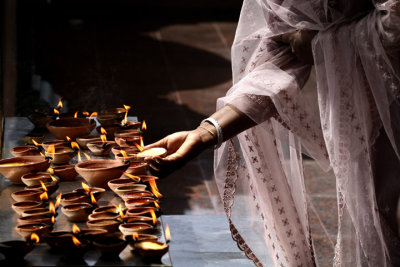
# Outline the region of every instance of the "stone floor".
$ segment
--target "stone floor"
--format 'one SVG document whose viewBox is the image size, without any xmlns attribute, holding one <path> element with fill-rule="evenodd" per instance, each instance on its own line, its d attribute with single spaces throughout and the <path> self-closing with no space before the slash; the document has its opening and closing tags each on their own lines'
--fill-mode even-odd
<svg viewBox="0 0 400 267">
<path fill-rule="evenodd" d="M 149 127 L 145 142 L 150 143 L 176 131 L 194 128 L 203 119 L 215 111 L 215 99 L 224 95 L 231 85 L 230 48 L 233 41 L 241 4 L 227 8 L 206 8 L 176 6 L 172 8 L 154 7 L 144 4 L 137 6 L 121 1 L 110 7 L 103 1 L 93 10 L 89 0 L 76 9 L 77 2 L 55 1 L 51 6 L 33 6 L 30 29 L 33 35 L 30 40 L 32 58 L 27 57 L 27 66 L 33 69 L 37 91 L 19 91 L 19 95 L 31 96 L 19 98 L 19 111 L 25 116 L 35 106 L 44 105 L 46 97 L 43 91 L 62 96 L 69 111 L 82 110 L 91 111 L 128 104 L 132 106 L 132 115 L 137 115 L 140 120 L 145 119 Z M 212 151 L 205 152 L 159 184 L 160 189 L 165 196 L 162 206 L 167 214 L 210 215 L 222 215 L 223 210 L 212 172 Z M 310 206 L 310 215 L 317 256 L 321 266 L 331 266 L 337 226 L 335 180 L 332 174 L 322 172 L 312 160 L 305 160 L 304 168 Z M 33 98 L 37 101 L 27 101 Z"/>
</svg>

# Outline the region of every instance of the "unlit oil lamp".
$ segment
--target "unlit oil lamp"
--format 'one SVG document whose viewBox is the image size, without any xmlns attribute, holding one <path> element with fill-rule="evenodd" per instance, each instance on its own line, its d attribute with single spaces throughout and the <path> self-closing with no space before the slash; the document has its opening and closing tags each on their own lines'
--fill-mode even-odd
<svg viewBox="0 0 400 267">
<path fill-rule="evenodd" d="M 129 177 L 130 178 L 129 174 L 138 176 L 139 175 L 146 175 L 148 170 L 148 164 L 144 162 L 130 162 L 130 164 L 128 168 L 121 178 L 125 178 Z"/>
<path fill-rule="evenodd" d="M 19 146 L 12 148 L 10 151 L 11 154 L 16 157 L 20 156 L 24 156 L 39 155 L 40 151 L 36 146 Z"/>
</svg>

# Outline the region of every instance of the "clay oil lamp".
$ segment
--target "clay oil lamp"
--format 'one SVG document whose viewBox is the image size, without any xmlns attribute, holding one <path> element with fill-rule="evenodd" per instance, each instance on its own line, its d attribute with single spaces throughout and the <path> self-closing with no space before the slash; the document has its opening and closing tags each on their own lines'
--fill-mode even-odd
<svg viewBox="0 0 400 267">
<path fill-rule="evenodd" d="M 157 239 L 159 238 L 155 235 L 147 234 L 142 234 L 134 233 L 131 235 L 125 235 L 124 238 L 133 249 L 134 247 L 134 245 L 139 242 L 144 241 L 150 240 L 155 241 L 159 240 Z"/>
<path fill-rule="evenodd" d="M 135 146 L 135 143 L 139 143 L 140 142 L 140 138 L 139 136 L 135 136 L 127 135 L 128 136 L 118 137 L 114 137 L 115 142 L 121 147 L 130 147 Z"/>
<path fill-rule="evenodd" d="M 55 175 L 59 177 L 61 181 L 70 181 L 75 179 L 75 178 L 78 174 L 75 169 L 75 165 L 71 164 L 69 165 L 56 166 L 52 168 L 50 168 L 48 169 L 50 173 Z"/>
<path fill-rule="evenodd" d="M 107 231 L 103 229 L 81 229 L 75 224 L 73 224 L 72 229 L 73 234 L 74 234 L 77 238 L 85 240 L 92 241 L 100 237 L 108 234 L 108 231 Z"/>
<path fill-rule="evenodd" d="M 82 181 L 81 186 L 82 184 L 82 188 L 74 189 L 73 192 L 75 192 L 79 193 L 83 195 L 87 195 L 89 198 L 92 193 L 96 201 L 97 201 L 105 194 L 106 190 L 102 188 L 94 187 L 90 187 L 84 183 Z"/>
<path fill-rule="evenodd" d="M 65 164 L 69 162 L 74 156 L 75 155 L 75 151 L 71 148 L 67 147 L 54 147 L 54 145 L 50 145 L 46 151 L 45 156 L 47 157 L 51 157 L 51 162 L 54 164 Z"/>
<path fill-rule="evenodd" d="M 129 209 L 139 207 L 159 207 L 159 202 L 153 198 L 142 198 L 140 199 L 129 199 L 125 201 L 125 206 Z"/>
<path fill-rule="evenodd" d="M 140 181 L 140 178 L 136 176 L 132 176 L 135 178 L 121 178 L 110 180 L 107 184 L 110 189 L 115 192 L 115 189 L 122 186 L 126 186 L 138 184 L 136 183 Z"/>
<path fill-rule="evenodd" d="M 10 151 L 12 155 L 16 157 L 23 156 L 39 155 L 40 151 L 36 146 L 19 146 L 12 148 Z"/>
<path fill-rule="evenodd" d="M 37 173 L 32 173 L 24 174 L 21 178 L 22 181 L 25 185 L 30 186 L 40 185 L 40 182 L 48 183 L 53 181 L 50 174 L 46 172 L 35 172 Z"/>
<path fill-rule="evenodd" d="M 123 193 L 120 197 L 125 201 L 132 199 L 150 198 L 156 199 L 154 195 L 154 194 L 149 191 L 145 190 L 141 191 L 131 191 Z"/>
<path fill-rule="evenodd" d="M 147 223 L 139 222 L 134 222 L 130 223 L 126 223 L 119 225 L 119 230 L 125 235 L 132 235 L 133 233 L 146 234 L 150 234 L 154 232 L 155 230 L 153 225 Z"/>
<path fill-rule="evenodd" d="M 92 155 L 101 156 L 108 156 L 110 153 L 111 149 L 118 145 L 113 141 L 94 141 L 96 142 L 91 142 L 87 144 L 88 149 L 94 154 Z"/>
<path fill-rule="evenodd" d="M 122 210 L 124 213 L 126 210 L 126 208 L 123 208 L 121 205 L 120 207 L 112 205 L 108 205 L 110 206 L 105 206 L 96 208 L 93 212 L 93 213 L 110 212 L 116 214 L 120 214 L 120 210 Z"/>
<path fill-rule="evenodd" d="M 21 262 L 23 261 L 25 256 L 31 251 L 32 251 L 34 247 L 32 243 L 19 240 L 12 240 L 10 241 L 1 242 L 0 245 L 0 253 L 4 255 L 5 259 L 5 261 L 10 263 L 13 262 Z"/>
<path fill-rule="evenodd" d="M 115 219 L 97 219 L 95 220 L 87 221 L 87 226 L 91 229 L 101 229 L 106 230 L 110 233 L 112 233 L 118 231 L 118 226 L 119 226 L 121 222 L 119 220 Z"/>
<path fill-rule="evenodd" d="M 124 250 L 127 245 L 127 241 L 126 241 L 120 237 L 113 235 L 108 235 L 110 236 L 106 236 L 100 237 L 93 241 L 93 243 L 94 247 L 100 251 L 102 256 L 101 257 L 109 259 L 116 258 L 118 258 L 120 253 Z"/>
<path fill-rule="evenodd" d="M 46 159 L 41 156 L 23 156 L 19 157 L 11 158 L 0 160 L 0 173 L 8 179 L 15 184 L 22 184 L 21 176 L 28 173 L 45 171 L 50 165 L 50 161 Z"/>
<path fill-rule="evenodd" d="M 117 187 L 114 191 L 118 196 L 122 196 L 124 193 L 132 191 L 142 191 L 146 189 L 146 185 L 142 184 L 133 184 L 135 185 L 130 185 Z"/>
<path fill-rule="evenodd" d="M 128 154 L 134 154 L 140 151 L 135 147 L 121 147 L 117 146 L 117 147 L 112 148 L 112 152 L 114 155 L 121 154 L 121 150 L 123 150 Z"/>
<path fill-rule="evenodd" d="M 114 124 L 118 124 L 121 120 L 118 116 L 117 114 L 103 114 L 98 116 L 97 115 L 97 119 L 99 123 L 103 126 L 109 126 Z"/>
<path fill-rule="evenodd" d="M 50 145 L 51 146 L 58 147 L 62 147 L 67 146 L 67 142 L 63 140 L 53 140 L 49 141 L 46 141 L 40 144 L 45 151 L 47 151 Z"/>
<path fill-rule="evenodd" d="M 125 170 L 129 168 L 129 163 L 122 163 L 118 161 L 114 160 L 108 160 L 104 159 L 102 160 L 88 160 L 83 162 L 79 162 L 75 167 L 76 170 L 91 186 L 104 188 L 107 186 L 107 182 L 114 179 L 119 178 Z"/>
<path fill-rule="evenodd" d="M 23 201 L 21 202 L 16 202 L 12 204 L 12 207 L 15 212 L 20 215 L 25 211 L 28 210 L 38 208 L 43 206 L 44 204 L 43 202 L 35 201 Z"/>
<path fill-rule="evenodd" d="M 135 129 L 127 129 L 129 130 L 124 130 L 116 132 L 114 134 L 115 137 L 125 137 L 134 136 L 139 137 L 143 134 L 142 131 Z M 134 123 L 138 123 L 138 126 L 140 126 L 140 122 L 136 122 Z"/>
<path fill-rule="evenodd" d="M 41 223 L 31 223 L 29 224 L 19 225 L 15 227 L 16 232 L 22 236 L 26 240 L 30 238 L 31 234 L 35 233 L 36 234 L 40 237 L 43 234 L 51 231 L 52 230 L 52 226 L 47 224 Z"/>
<path fill-rule="evenodd" d="M 58 250 L 59 246 L 58 247 L 58 243 L 63 242 L 68 242 L 67 238 L 68 239 L 71 239 L 72 237 L 72 232 L 66 231 L 52 231 L 54 232 L 49 232 L 42 235 L 42 240 L 48 245 L 49 245 L 52 250 Z"/>
<path fill-rule="evenodd" d="M 151 240 L 145 240 L 147 241 L 143 241 L 135 243 L 134 247 L 137 252 L 142 256 L 147 259 L 156 262 L 154 261 L 160 262 L 163 255 L 168 252 L 169 248 L 168 244 L 157 241 Z"/>
<path fill-rule="evenodd" d="M 56 209 L 58 208 L 59 202 L 59 197 L 57 197 L 57 200 L 55 205 L 51 202 L 49 202 L 49 207 L 47 208 L 42 207 L 38 208 L 28 209 L 30 210 L 25 210 L 21 213 L 22 217 L 30 216 L 35 215 L 45 216 L 50 218 L 52 217 L 56 217 L 57 215 Z"/>
<path fill-rule="evenodd" d="M 72 204 L 82 203 L 86 203 L 90 202 L 90 198 L 88 195 L 77 192 L 69 192 L 63 194 L 61 200 L 61 204 L 64 206 Z"/>
<path fill-rule="evenodd" d="M 83 118 L 62 118 L 48 123 L 46 126 L 50 133 L 51 133 L 58 139 L 64 140 L 68 135 L 73 141 L 78 137 L 88 136 L 95 126 L 96 125 L 95 121 L 89 119 Z"/>
<path fill-rule="evenodd" d="M 115 116 L 115 118 L 119 123 L 123 119 L 126 112 L 126 109 L 124 108 L 109 108 L 111 109 L 107 109 L 101 112 L 101 115 L 110 115 Z"/>
<path fill-rule="evenodd" d="M 96 136 L 91 135 L 84 137 L 80 137 L 76 138 L 76 141 L 82 149 L 88 149 L 87 144 L 91 142 L 100 141 L 102 141 L 101 140 L 100 136 Z"/>
<path fill-rule="evenodd" d="M 36 129 L 46 129 L 46 124 L 52 121 L 54 118 L 53 114 L 50 109 L 35 109 L 35 112 L 29 115 L 28 118 L 34 125 Z"/>
<path fill-rule="evenodd" d="M 155 214 L 157 218 L 158 217 L 161 215 L 161 211 L 159 208 L 151 207 L 139 207 L 135 208 L 131 208 L 126 211 L 126 216 L 144 216 L 151 217 L 155 216 L 152 214 Z"/>
<path fill-rule="evenodd" d="M 151 217 L 141 216 L 125 216 L 124 218 L 124 222 L 127 223 L 146 223 L 154 226 L 155 225 L 156 225 L 158 221 L 155 216 L 155 219 Z"/>
<path fill-rule="evenodd" d="M 120 215 L 116 213 L 105 211 L 107 212 L 101 212 L 93 213 L 88 216 L 88 220 L 91 221 L 101 219 L 116 219 L 120 218 Z"/>
<path fill-rule="evenodd" d="M 79 239 L 73 234 L 70 232 L 60 231 L 58 232 L 54 232 L 54 234 L 47 234 L 43 235 L 43 238 L 47 244 L 51 247 L 52 250 L 62 253 L 65 257 L 65 261 L 70 262 L 76 262 L 76 261 L 80 262 L 83 255 L 88 249 L 90 244 L 88 240 L 84 240 L 80 238 Z"/>
<path fill-rule="evenodd" d="M 52 183 L 54 182 L 48 183 L 44 183 L 42 182 L 38 185 L 34 185 L 25 187 L 24 189 L 27 190 L 39 190 L 43 192 L 47 192 L 48 196 L 52 195 L 59 187 L 57 183 Z"/>
<path fill-rule="evenodd" d="M 142 162 L 144 161 L 144 157 L 139 157 L 137 156 L 138 152 L 134 152 L 128 153 L 124 150 L 120 150 L 121 153 L 115 154 L 115 159 L 123 162 L 127 161 L 134 162 Z"/>
<path fill-rule="evenodd" d="M 90 204 L 86 203 L 78 203 L 74 204 L 71 204 L 63 206 L 61 210 L 62 210 L 63 214 L 65 214 L 68 220 L 68 221 L 75 222 L 86 221 L 88 217 L 88 215 L 92 212 L 93 208 L 94 207 Z"/>
<path fill-rule="evenodd" d="M 26 216 L 18 218 L 17 221 L 18 223 L 23 225 L 23 224 L 42 223 L 49 225 L 51 225 L 55 223 L 55 218 L 54 216 L 50 217 L 41 215 L 29 215 L 31 216 Z"/>
<path fill-rule="evenodd" d="M 144 162 L 130 162 L 129 168 L 126 171 L 121 177 L 122 178 L 130 178 L 130 176 L 128 174 L 139 176 L 140 175 L 146 175 L 148 171 L 148 164 Z"/>
<path fill-rule="evenodd" d="M 11 193 L 11 196 L 14 200 L 18 202 L 29 201 L 41 201 L 40 196 L 41 196 L 43 192 L 39 190 L 22 190 Z"/>
<path fill-rule="evenodd" d="M 101 128 L 103 128 L 105 129 L 107 133 L 106 135 L 108 139 L 113 139 L 114 137 L 114 133 L 120 130 L 120 125 L 118 124 L 112 124 L 114 125 L 106 126 L 100 126 L 96 127 L 96 131 L 100 134 L 101 134 Z"/>
</svg>

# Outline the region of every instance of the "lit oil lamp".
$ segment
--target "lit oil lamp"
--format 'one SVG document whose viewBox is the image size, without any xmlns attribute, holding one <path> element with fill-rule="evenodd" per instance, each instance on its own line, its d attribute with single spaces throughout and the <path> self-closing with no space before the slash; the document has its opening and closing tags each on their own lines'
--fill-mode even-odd
<svg viewBox="0 0 400 267">
<path fill-rule="evenodd" d="M 152 217 L 140 216 L 125 216 L 123 220 L 125 224 L 126 223 L 143 223 L 150 224 L 154 226 L 157 224 L 158 220 L 157 220 L 156 216 Z"/>
<path fill-rule="evenodd" d="M 114 232 L 118 231 L 118 226 L 119 226 L 121 222 L 119 220 L 115 219 L 97 219 L 95 220 L 87 221 L 87 226 L 92 229 L 101 229 L 106 230 L 110 233 L 114 233 Z"/>
<path fill-rule="evenodd" d="M 12 155 L 16 157 L 20 156 L 24 156 L 39 155 L 40 151 L 36 146 L 19 146 L 12 148 L 10 151 Z"/>
<path fill-rule="evenodd" d="M 40 156 L 23 156 L 19 157 L 11 158 L 0 160 L 0 173 L 5 177 L 15 184 L 22 184 L 21 176 L 25 174 L 30 173 L 34 171 L 38 172 L 45 171 L 50 165 L 50 161 L 45 159 Z"/>
<path fill-rule="evenodd" d="M 106 134 L 103 134 L 99 137 L 101 137 L 101 141 L 97 141 L 91 142 L 87 144 L 88 149 L 95 155 L 98 156 L 105 156 L 110 154 L 111 149 L 118 145 L 113 141 L 107 141 L 107 139 Z"/>
<path fill-rule="evenodd" d="M 11 193 L 11 196 L 14 200 L 18 202 L 35 201 L 39 201 L 43 200 L 41 198 L 42 194 L 45 194 L 42 191 L 38 190 L 22 190 Z"/>
<path fill-rule="evenodd" d="M 115 137 L 114 139 L 117 144 L 121 147 L 130 147 L 135 146 L 135 143 L 140 142 L 140 137 L 138 136 L 126 135 L 128 136 L 123 136 Z"/>
<path fill-rule="evenodd" d="M 169 249 L 169 245 L 168 244 L 157 241 L 151 240 L 145 240 L 147 241 L 138 242 L 134 244 L 135 249 L 140 255 L 149 260 L 154 261 L 160 261 L 162 256 L 166 253 L 167 253 Z"/>
<path fill-rule="evenodd" d="M 60 118 L 62 119 L 55 120 L 51 122 L 46 125 L 49 132 L 53 134 L 57 139 L 64 140 L 68 135 L 73 141 L 78 137 L 88 136 L 94 128 L 96 124 L 94 120 L 83 118 Z"/>
<path fill-rule="evenodd" d="M 94 240 L 101 236 L 108 234 L 109 233 L 105 230 L 101 229 L 81 229 L 75 224 L 73 224 L 72 228 L 72 232 L 78 239 L 83 240 L 93 241 Z"/>
<path fill-rule="evenodd" d="M 125 205 L 128 209 L 132 208 L 141 207 L 159 207 L 159 202 L 153 198 L 149 198 L 143 197 L 144 198 L 134 199 L 129 199 L 125 201 Z"/>
<path fill-rule="evenodd" d="M 142 184 L 135 184 L 131 185 L 125 185 L 117 187 L 113 190 L 118 196 L 122 196 L 124 193 L 134 191 L 142 191 L 146 189 L 146 185 Z"/>
<path fill-rule="evenodd" d="M 41 223 L 31 223 L 29 224 L 25 224 L 16 226 L 15 228 L 16 232 L 22 236 L 25 240 L 27 240 L 32 236 L 30 235 L 34 233 L 40 237 L 43 234 L 51 231 L 52 230 L 52 226 L 47 224 Z"/>
<path fill-rule="evenodd" d="M 145 190 L 141 191 L 131 191 L 123 193 L 123 194 L 119 196 L 125 201 L 132 199 L 150 198 L 156 199 L 154 195 L 154 194 L 149 191 Z"/>
<path fill-rule="evenodd" d="M 88 220 L 90 221 L 100 219 L 116 219 L 120 218 L 120 215 L 112 212 L 107 212 L 101 212 L 93 213 L 88 216 Z"/>
<path fill-rule="evenodd" d="M 90 201 L 90 197 L 86 194 L 84 194 L 77 192 L 67 192 L 69 193 L 64 193 L 61 198 L 61 203 L 63 206 L 72 204 L 83 203 L 87 203 Z"/>
<path fill-rule="evenodd" d="M 139 150 L 135 147 L 118 147 L 120 146 L 112 148 L 112 152 L 114 155 L 121 154 L 121 150 L 123 150 L 128 154 L 134 154 L 138 152 Z"/>
<path fill-rule="evenodd" d="M 78 175 L 76 171 L 75 170 L 75 165 L 71 164 L 69 165 L 56 166 L 52 168 L 49 168 L 48 170 L 50 174 L 52 174 L 56 175 L 62 181 L 69 181 L 74 180 L 77 175 Z"/>
<path fill-rule="evenodd" d="M 52 231 L 54 232 L 49 232 L 42 235 L 42 240 L 54 251 L 59 251 L 59 247 L 58 244 L 62 242 L 68 242 L 69 239 L 70 241 L 72 237 L 72 233 L 68 231 Z M 61 253 L 62 251 L 62 250 L 60 251 Z"/>
<path fill-rule="evenodd" d="M 30 132 L 32 133 L 30 133 L 23 137 L 24 142 L 28 145 L 35 145 L 35 143 L 33 142 L 40 143 L 43 141 L 44 137 L 44 135 L 40 133 Z"/>
<path fill-rule="evenodd" d="M 24 174 L 25 175 L 21 176 L 21 180 L 25 185 L 29 186 L 40 185 L 40 182 L 48 183 L 53 181 L 49 173 L 43 172 L 34 172 L 36 173 L 32 173 Z"/>
<path fill-rule="evenodd" d="M 119 230 L 125 235 L 131 235 L 134 233 L 145 234 L 149 234 L 154 233 L 155 229 L 153 225 L 147 223 L 141 222 L 131 222 L 133 223 L 128 223 L 120 224 L 119 226 Z"/>
<path fill-rule="evenodd" d="M 86 221 L 88 217 L 88 215 L 92 212 L 93 208 L 94 207 L 90 204 L 86 203 L 78 203 L 74 204 L 70 204 L 66 205 L 61 208 L 62 211 L 66 216 L 69 221 L 74 222 Z"/>
<path fill-rule="evenodd" d="M 128 178 L 130 177 L 128 174 L 136 176 L 142 175 L 146 175 L 148 170 L 148 164 L 144 162 L 131 162 L 128 169 L 126 171 L 121 178 Z"/>
<path fill-rule="evenodd" d="M 124 213 L 126 210 L 126 208 L 121 205 L 119 206 L 111 205 L 107 205 L 109 206 L 105 206 L 97 208 L 93 211 L 93 213 L 108 212 L 110 212 L 118 215 L 119 214 L 121 209 Z"/>
<path fill-rule="evenodd" d="M 73 192 L 76 192 L 90 197 L 90 194 L 92 194 L 97 202 L 104 194 L 105 194 L 106 190 L 102 188 L 94 187 L 90 187 L 86 184 L 83 182 L 81 182 L 82 188 L 74 189 Z"/>
<path fill-rule="evenodd" d="M 20 202 L 16 202 L 12 204 L 12 207 L 15 212 L 20 215 L 24 212 L 24 211 L 41 207 L 45 204 L 44 203 L 40 201 L 24 201 Z"/>
<path fill-rule="evenodd" d="M 107 183 L 108 186 L 111 190 L 115 192 L 115 189 L 118 187 L 131 185 L 135 185 L 136 183 L 140 181 L 140 177 L 135 176 L 133 176 L 138 178 L 136 180 L 132 178 L 119 178 L 111 180 Z"/>
<path fill-rule="evenodd" d="M 95 240 L 94 240 L 93 244 L 97 250 L 98 249 L 101 253 L 102 257 L 103 258 L 109 259 L 118 258 L 120 253 L 124 250 L 127 245 L 127 242 L 123 239 L 115 235 L 109 235 L 111 236 L 106 236 L 100 237 Z"/>
<path fill-rule="evenodd" d="M 51 162 L 54 164 L 64 164 L 69 162 L 73 157 L 75 153 L 74 150 L 68 147 L 55 147 L 54 145 L 50 145 L 46 151 L 45 154 L 46 157 L 51 157 Z"/>
<path fill-rule="evenodd" d="M 49 196 L 53 194 L 59 187 L 57 183 L 52 182 L 44 183 L 41 180 L 39 185 L 34 185 L 25 187 L 24 189 L 27 190 L 39 190 L 45 192 L 47 192 Z"/>
<path fill-rule="evenodd" d="M 52 140 L 50 141 L 46 141 L 38 145 L 40 145 L 46 152 L 51 144 L 52 145 L 55 147 L 62 147 L 68 145 L 66 141 L 64 140 Z"/>
<path fill-rule="evenodd" d="M 155 241 L 159 240 L 157 239 L 159 238 L 155 235 L 147 234 L 142 234 L 134 233 L 131 235 L 125 235 L 124 238 L 133 249 L 134 247 L 134 245 L 139 242 L 144 241 L 150 240 Z"/>
<path fill-rule="evenodd" d="M 18 223 L 23 225 L 23 224 L 42 223 L 49 225 L 51 225 L 55 223 L 55 216 L 49 217 L 41 215 L 29 215 L 31 216 L 26 216 L 18 218 L 17 221 Z"/>
<path fill-rule="evenodd" d="M 80 137 L 76 138 L 76 141 L 82 149 L 88 149 L 87 144 L 91 142 L 100 141 L 102 141 L 101 140 L 100 136 L 96 136 L 91 135 L 84 137 Z"/>
<path fill-rule="evenodd" d="M 161 215 L 161 211 L 159 208 L 153 207 L 138 207 L 136 208 L 131 208 L 126 211 L 126 215 L 129 216 L 141 216 L 154 217 L 154 216 L 158 217 Z"/>
<path fill-rule="evenodd" d="M 40 208 L 36 208 L 23 211 L 21 215 L 24 217 L 26 216 L 37 215 L 46 216 L 50 218 L 54 216 L 54 217 L 57 216 L 55 205 L 54 204 L 53 206 L 51 201 L 48 208 L 43 208 L 45 207 Z"/>
</svg>

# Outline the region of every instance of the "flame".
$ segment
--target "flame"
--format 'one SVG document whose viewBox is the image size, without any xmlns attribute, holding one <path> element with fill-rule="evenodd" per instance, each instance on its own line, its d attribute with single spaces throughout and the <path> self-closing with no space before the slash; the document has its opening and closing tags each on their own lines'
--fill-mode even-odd
<svg viewBox="0 0 400 267">
<path fill-rule="evenodd" d="M 125 219 L 125 216 L 123 212 L 122 206 L 120 203 L 117 209 L 117 210 L 119 213 L 121 217 L 121 219 Z"/>
<path fill-rule="evenodd" d="M 61 98 L 60 96 L 59 101 L 57 105 L 57 109 L 59 110 L 63 108 L 62 100 L 62 96 Z"/>
<path fill-rule="evenodd" d="M 162 197 L 162 194 L 160 194 L 156 183 L 154 178 L 153 180 L 149 180 L 149 184 L 151 188 L 152 193 L 158 198 Z"/>
<path fill-rule="evenodd" d="M 128 120 L 127 119 L 128 112 L 131 108 L 131 107 L 127 105 L 123 105 L 126 111 L 125 114 L 123 122 L 124 126 L 126 124 Z"/>
<path fill-rule="evenodd" d="M 144 147 L 143 137 L 141 135 L 140 137 L 140 146 L 143 147 Z"/>
<path fill-rule="evenodd" d="M 42 157 L 46 157 L 45 156 L 41 151 L 40 154 Z"/>
<path fill-rule="evenodd" d="M 139 243 L 142 248 L 144 249 L 157 250 L 164 249 L 169 245 L 165 244 L 161 244 L 150 241 L 144 241 L 140 243 Z"/>
<path fill-rule="evenodd" d="M 141 128 L 143 130 L 147 130 L 147 126 L 145 120 L 143 120 Z"/>
<path fill-rule="evenodd" d="M 69 142 L 71 142 L 71 138 L 68 136 L 66 136 L 66 140 Z"/>
<path fill-rule="evenodd" d="M 165 232 L 165 236 L 166 242 L 170 242 L 171 241 L 171 237 L 169 225 L 167 223 L 166 225 Z"/>
<path fill-rule="evenodd" d="M 139 238 L 139 234 L 136 232 L 135 231 L 132 235 L 132 238 L 134 241 L 138 239 Z"/>
<path fill-rule="evenodd" d="M 54 175 L 54 169 L 52 168 L 48 168 L 49 173 Z"/>
<path fill-rule="evenodd" d="M 91 191 L 89 186 L 83 182 L 81 182 L 82 187 L 86 193 L 89 193 Z"/>
<path fill-rule="evenodd" d="M 40 145 L 36 140 L 32 139 L 32 143 L 33 142 L 35 146 L 40 146 Z"/>
<path fill-rule="evenodd" d="M 107 138 L 106 135 L 100 135 L 100 137 L 103 143 L 103 145 L 107 142 Z"/>
<path fill-rule="evenodd" d="M 43 181 L 40 180 L 39 182 L 40 182 L 42 188 L 46 193 L 48 191 L 47 188 L 43 182 Z"/>
<path fill-rule="evenodd" d="M 136 143 L 135 142 L 135 146 L 140 150 L 138 151 L 143 151 L 143 147 L 139 145 Z"/>
<path fill-rule="evenodd" d="M 55 206 L 50 200 L 49 205 L 49 212 L 50 212 L 55 215 L 56 213 Z"/>
<path fill-rule="evenodd" d="M 73 141 L 72 143 L 71 141 L 71 148 L 80 150 L 80 148 L 77 142 Z"/>
<path fill-rule="evenodd" d="M 35 243 L 39 243 L 40 239 L 38 235 L 36 233 L 32 233 L 30 237 L 31 242 L 32 241 L 35 241 Z"/>
<path fill-rule="evenodd" d="M 79 150 L 78 152 L 78 162 L 82 161 L 81 155 Z"/>
<path fill-rule="evenodd" d="M 76 237 L 72 235 L 72 240 L 74 244 L 74 245 L 78 247 L 82 245 L 82 244 Z"/>
<path fill-rule="evenodd" d="M 126 160 L 128 156 L 126 152 L 127 151 L 121 150 L 120 149 L 120 153 L 123 155 L 124 161 Z"/>
<path fill-rule="evenodd" d="M 46 152 L 47 154 L 51 154 L 54 160 L 55 149 L 55 145 L 53 143 L 51 146 L 50 144 Z"/>
<path fill-rule="evenodd" d="M 97 117 L 98 115 L 98 113 L 96 112 L 92 112 L 90 116 L 89 117 L 89 122 L 92 118 L 93 117 Z"/>
<path fill-rule="evenodd" d="M 76 234 L 81 232 L 80 228 L 75 224 L 73 224 L 72 229 L 73 234 Z"/>
<path fill-rule="evenodd" d="M 56 210 L 59 206 L 61 201 L 62 193 L 60 192 L 61 193 L 57 196 L 55 204 L 55 208 Z"/>
<path fill-rule="evenodd" d="M 78 112 L 77 110 L 74 114 L 74 118 L 77 118 L 78 114 Z"/>
<path fill-rule="evenodd" d="M 81 113 L 84 114 L 82 115 L 89 116 L 89 112 L 85 111 Z"/>
<path fill-rule="evenodd" d="M 52 175 L 50 175 L 51 178 L 53 182 L 57 183 L 58 181 L 59 180 Z"/>
<path fill-rule="evenodd" d="M 40 200 L 44 201 L 42 200 L 48 200 L 48 196 L 47 192 L 43 192 L 40 196 Z"/>
<path fill-rule="evenodd" d="M 53 111 L 55 115 L 59 115 L 60 114 L 59 110 L 58 110 L 54 108 Z"/>
<path fill-rule="evenodd" d="M 90 160 L 91 159 L 89 155 L 84 152 L 82 152 L 87 159 Z"/>
<path fill-rule="evenodd" d="M 100 128 L 101 134 L 106 135 L 107 135 L 107 131 L 102 127 Z"/>
<path fill-rule="evenodd" d="M 154 204 L 156 208 L 160 208 L 159 204 L 155 201 L 154 200 Z"/>
<path fill-rule="evenodd" d="M 132 179 L 136 182 L 140 182 L 141 178 L 138 176 L 133 175 L 126 172 L 123 172 L 123 174 Z"/>
<path fill-rule="evenodd" d="M 157 218 L 154 210 L 153 209 L 149 209 L 149 211 L 151 215 L 153 222 L 154 226 L 157 222 Z"/>
<path fill-rule="evenodd" d="M 97 202 L 92 192 L 90 192 L 91 204 L 96 204 Z"/>
<path fill-rule="evenodd" d="M 51 220 L 52 224 L 56 223 L 55 222 L 55 217 L 53 216 L 52 215 Z"/>
</svg>

